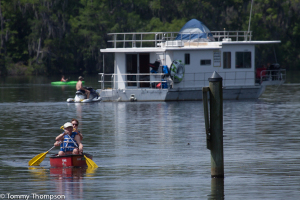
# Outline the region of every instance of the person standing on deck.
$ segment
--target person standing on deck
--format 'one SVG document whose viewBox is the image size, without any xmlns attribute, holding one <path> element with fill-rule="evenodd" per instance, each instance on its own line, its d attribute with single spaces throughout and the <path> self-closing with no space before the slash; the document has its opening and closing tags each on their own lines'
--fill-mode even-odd
<svg viewBox="0 0 300 200">
<path fill-rule="evenodd" d="M 85 79 L 81 76 L 79 76 L 78 81 L 76 84 L 76 89 L 77 91 L 81 91 L 82 93 L 87 95 L 87 99 L 89 99 L 90 91 L 86 89 L 84 89 L 82 85 L 82 80 Z"/>
<path fill-rule="evenodd" d="M 83 146 L 81 142 L 80 137 L 77 132 L 72 132 L 73 128 L 73 127 L 72 123 L 68 122 L 64 124 L 63 129 L 64 127 L 64 132 L 61 134 L 57 136 L 55 140 L 60 142 L 55 142 L 54 146 L 59 146 L 60 143 L 60 150 L 58 154 L 60 156 L 62 156 L 72 154 L 76 155 L 77 154 L 82 154 L 83 152 Z"/>
</svg>

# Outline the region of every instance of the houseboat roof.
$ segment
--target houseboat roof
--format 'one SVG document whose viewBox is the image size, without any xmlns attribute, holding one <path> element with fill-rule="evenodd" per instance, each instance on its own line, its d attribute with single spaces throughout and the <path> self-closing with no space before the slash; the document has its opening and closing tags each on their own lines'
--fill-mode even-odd
<svg viewBox="0 0 300 200">
<path fill-rule="evenodd" d="M 209 42 L 203 42 L 172 40 L 174 41 L 169 41 L 157 43 L 155 46 L 149 47 L 145 47 L 133 45 L 129 47 L 124 45 L 123 47 L 115 46 L 115 48 L 112 48 L 100 49 L 100 52 L 107 53 L 122 53 L 126 52 L 131 53 L 155 52 L 159 52 L 184 50 L 188 51 L 201 50 L 216 50 L 221 49 L 223 45 L 251 45 L 268 44 L 272 44 L 281 43 L 281 41 L 231 41 Z M 141 41 L 137 41 L 135 42 L 139 42 Z M 125 41 L 128 42 L 130 41 Z"/>
</svg>

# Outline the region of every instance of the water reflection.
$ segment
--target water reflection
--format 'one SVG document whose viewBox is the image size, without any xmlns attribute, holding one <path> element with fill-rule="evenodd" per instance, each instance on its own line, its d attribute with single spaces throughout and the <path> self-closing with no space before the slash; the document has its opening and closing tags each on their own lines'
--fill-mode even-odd
<svg viewBox="0 0 300 200">
<path fill-rule="evenodd" d="M 80 122 L 82 122 L 82 107 L 84 103 L 73 103 L 75 104 L 76 112 L 76 116 L 77 118 L 76 119 Z M 71 106 L 73 105 L 68 105 Z M 70 104 L 72 104 L 71 102 Z"/>
<path fill-rule="evenodd" d="M 69 167 L 67 168 L 50 168 L 50 170 L 44 167 L 28 167 L 29 171 L 35 181 L 42 181 L 40 182 L 47 181 L 50 177 L 51 182 L 54 182 L 55 189 L 54 190 L 55 194 L 64 195 L 65 195 L 66 199 L 84 199 L 84 187 L 83 180 L 85 176 L 87 177 L 91 177 L 95 176 L 96 169 L 82 168 Z M 50 176 L 49 174 L 50 171 Z"/>
<path fill-rule="evenodd" d="M 300 137 L 299 133 L 300 125 L 300 85 L 285 85 L 278 88 L 269 88 L 260 99 L 249 101 L 224 101 L 224 162 L 225 180 L 211 179 L 210 166 L 210 152 L 206 148 L 202 102 L 103 102 L 92 104 L 69 104 L 64 101 L 74 95 L 74 89 L 66 87 L 63 93 L 60 88 L 49 88 L 41 83 L 37 86 L 33 86 L 31 90 L 37 87 L 44 95 L 21 97 L 20 101 L 13 98 L 8 100 L 0 90 L 0 142 L 1 149 L 0 154 L 0 187 L 2 191 L 17 194 L 43 193 L 66 195 L 68 199 L 156 199 L 297 199 L 299 195 L 300 169 Z M 55 137 L 61 132 L 60 126 L 72 118 L 77 118 L 84 136 L 83 144 L 85 152 L 93 154 L 93 161 L 101 168 L 91 172 L 86 169 L 50 169 L 49 154 L 39 167 L 28 168 L 27 162 L 36 155 L 47 150 L 53 145 Z M 51 153 L 57 153 L 57 148 Z M 18 85 L 23 89 L 27 87 Z"/>
<path fill-rule="evenodd" d="M 55 193 L 58 194 L 62 194 L 71 199 L 83 199 L 84 195 L 83 194 L 83 185 L 82 181 L 84 173 L 86 173 L 86 169 L 84 168 L 76 168 L 72 167 L 70 168 L 50 168 L 50 174 L 52 179 L 55 183 L 55 189 L 56 187 Z"/>
<path fill-rule="evenodd" d="M 28 167 L 30 173 L 33 177 L 35 181 L 44 181 L 48 179 L 48 171 L 47 169 L 43 167 L 38 166 L 36 167 Z"/>
</svg>

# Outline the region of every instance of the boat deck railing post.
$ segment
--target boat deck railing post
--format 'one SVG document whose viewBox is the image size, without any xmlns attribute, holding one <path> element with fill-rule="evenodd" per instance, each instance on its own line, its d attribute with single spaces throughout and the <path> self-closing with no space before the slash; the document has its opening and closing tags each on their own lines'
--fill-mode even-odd
<svg viewBox="0 0 300 200">
<path fill-rule="evenodd" d="M 123 48 L 125 48 L 126 35 L 124 33 L 124 35 Z"/>
<path fill-rule="evenodd" d="M 114 48 L 116 48 L 116 44 L 117 36 L 116 34 L 113 35 L 114 41 Z"/>
<path fill-rule="evenodd" d="M 135 48 L 136 46 L 136 34 L 132 34 L 132 47 Z"/>
<path fill-rule="evenodd" d="M 105 85 L 104 80 L 104 73 L 102 73 L 101 76 L 101 82 L 102 80 L 101 85 L 101 89 L 104 89 L 104 83 Z"/>
</svg>

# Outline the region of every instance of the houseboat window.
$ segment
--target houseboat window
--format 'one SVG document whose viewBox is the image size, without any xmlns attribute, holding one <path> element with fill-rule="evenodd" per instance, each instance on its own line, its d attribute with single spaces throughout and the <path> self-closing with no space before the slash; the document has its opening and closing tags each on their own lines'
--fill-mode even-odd
<svg viewBox="0 0 300 200">
<path fill-rule="evenodd" d="M 129 74 L 137 74 L 137 54 L 126 54 L 126 73 Z M 127 86 L 137 86 L 137 82 L 129 82 L 132 81 L 136 81 L 137 79 L 136 75 L 127 75 Z"/>
<path fill-rule="evenodd" d="M 236 68 L 251 68 L 251 52 L 236 52 Z"/>
<path fill-rule="evenodd" d="M 185 65 L 189 65 L 190 63 L 190 54 L 185 54 Z"/>
<path fill-rule="evenodd" d="M 208 60 L 200 60 L 200 65 L 211 65 L 211 60 L 210 59 Z"/>
<path fill-rule="evenodd" d="M 231 52 L 223 52 L 223 68 L 226 69 L 230 69 L 231 67 Z"/>
</svg>

